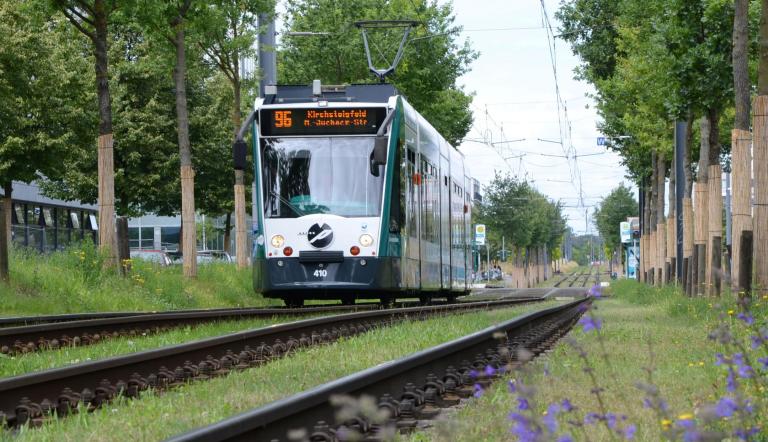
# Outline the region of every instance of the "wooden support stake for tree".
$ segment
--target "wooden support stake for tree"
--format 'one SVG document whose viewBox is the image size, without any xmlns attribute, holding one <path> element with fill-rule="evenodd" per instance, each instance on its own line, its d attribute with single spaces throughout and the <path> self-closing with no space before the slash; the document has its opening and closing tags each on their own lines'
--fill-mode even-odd
<svg viewBox="0 0 768 442">
<path fill-rule="evenodd" d="M 687 264 L 686 263 L 687 269 L 684 269 L 684 276 L 686 280 L 686 293 L 690 295 L 690 287 L 691 281 L 690 270 L 693 260 L 693 217 L 693 208 L 692 199 L 686 196 L 683 200 L 683 258 Z"/>
<path fill-rule="evenodd" d="M 192 278 L 196 277 L 197 273 L 197 251 L 194 201 L 194 171 L 191 165 L 182 165 L 181 170 L 182 210 L 182 236 L 181 241 L 183 244 L 183 272 L 184 276 Z"/>
<path fill-rule="evenodd" d="M 98 176 L 99 238 L 99 247 L 106 259 L 106 265 L 113 267 L 117 264 L 117 256 L 116 252 L 117 246 L 115 224 L 114 168 L 113 138 L 112 133 L 98 136 Z"/>
<path fill-rule="evenodd" d="M 754 181 L 754 194 L 755 198 L 753 236 L 755 282 L 754 287 L 761 296 L 768 293 L 768 95 L 759 95 L 755 98 L 754 109 Z"/>
<path fill-rule="evenodd" d="M 235 235 L 235 243 L 237 267 L 241 269 L 248 267 L 248 255 L 249 249 L 247 243 L 246 208 L 245 199 L 244 171 L 239 169 L 235 171 L 235 185 L 234 189 L 235 197 L 235 224 L 236 228 Z"/>
<path fill-rule="evenodd" d="M 751 141 L 751 134 L 747 131 L 735 129 L 732 133 L 732 158 L 731 162 L 732 174 L 732 195 L 731 199 L 732 225 L 732 289 L 735 295 L 744 289 L 739 284 L 742 279 L 739 273 L 741 269 L 740 259 L 743 255 L 740 249 L 741 245 L 740 240 L 742 231 L 752 231 L 751 196 L 752 192 L 751 179 L 752 172 L 750 147 Z M 756 108 L 755 119 L 755 125 L 759 121 Z M 756 144 L 758 131 L 756 129 Z M 754 104 L 758 105 L 757 99 Z"/>
<path fill-rule="evenodd" d="M 716 236 L 712 238 L 712 260 L 711 264 L 712 270 L 712 288 L 711 293 L 719 296 L 721 292 L 721 285 L 722 275 L 721 271 L 722 245 L 722 237 Z"/>
<path fill-rule="evenodd" d="M 722 256 L 715 256 L 721 253 L 722 248 L 720 244 L 715 245 L 715 242 L 721 241 L 722 236 L 723 214 L 722 181 L 722 170 L 719 164 L 709 165 L 708 178 L 708 194 L 709 198 L 708 209 L 708 234 L 707 238 L 708 242 L 707 247 L 709 254 L 707 258 L 707 292 L 709 296 L 720 295 L 719 289 L 720 285 Z"/>
<path fill-rule="evenodd" d="M 753 231 L 742 231 L 739 239 L 740 247 L 739 274 L 740 279 L 737 283 L 741 289 L 737 296 L 749 296 L 752 291 L 752 272 L 753 264 L 752 260 L 753 256 Z"/>
<path fill-rule="evenodd" d="M 683 292 L 687 295 L 689 295 L 689 261 L 690 261 L 688 257 L 683 258 L 682 280 L 682 284 Z"/>
<path fill-rule="evenodd" d="M 128 235 L 128 218 L 122 216 L 117 218 L 116 222 L 118 243 L 118 255 L 121 259 L 120 266 L 121 273 L 125 275 L 130 272 L 131 267 L 130 258 L 130 247 Z"/>
<path fill-rule="evenodd" d="M 708 215 L 707 182 L 703 181 L 699 181 L 694 184 L 695 205 L 694 216 L 694 244 L 696 257 L 695 264 L 696 274 L 695 279 L 696 285 L 694 289 L 694 295 L 703 295 L 706 282 L 706 240 L 708 225 L 707 221 Z"/>
</svg>

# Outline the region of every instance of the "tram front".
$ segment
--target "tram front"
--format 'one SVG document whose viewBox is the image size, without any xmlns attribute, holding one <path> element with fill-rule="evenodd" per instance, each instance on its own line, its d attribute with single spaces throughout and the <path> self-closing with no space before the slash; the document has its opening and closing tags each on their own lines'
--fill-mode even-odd
<svg viewBox="0 0 768 442">
<path fill-rule="evenodd" d="M 257 186 L 254 260 L 254 289 L 267 297 L 281 298 L 290 306 L 302 305 L 305 299 L 340 299 L 346 303 L 366 294 L 375 296 L 390 288 L 393 260 L 380 258 L 380 250 L 382 209 L 388 192 L 387 163 L 390 142 L 387 128 L 397 99 L 390 97 L 384 102 L 351 103 L 347 101 L 327 101 L 318 96 L 310 102 L 293 102 L 280 98 L 279 90 L 269 104 L 259 103 L 256 110 L 258 116 L 254 138 L 255 177 Z"/>
</svg>

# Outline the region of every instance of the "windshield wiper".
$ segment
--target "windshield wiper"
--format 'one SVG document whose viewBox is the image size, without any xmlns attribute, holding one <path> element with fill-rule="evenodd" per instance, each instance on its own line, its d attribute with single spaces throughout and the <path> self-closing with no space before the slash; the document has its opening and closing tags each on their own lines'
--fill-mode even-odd
<svg viewBox="0 0 768 442">
<path fill-rule="evenodd" d="M 270 190 L 270 194 L 276 197 L 283 203 L 289 207 L 292 211 L 300 217 L 306 215 L 305 213 L 288 200 L 272 190 Z"/>
</svg>

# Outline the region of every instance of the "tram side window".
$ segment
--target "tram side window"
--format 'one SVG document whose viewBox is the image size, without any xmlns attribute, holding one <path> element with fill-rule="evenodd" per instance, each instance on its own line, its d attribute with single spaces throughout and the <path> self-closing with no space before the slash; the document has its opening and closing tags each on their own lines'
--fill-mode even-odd
<svg viewBox="0 0 768 442">
<path fill-rule="evenodd" d="M 413 237 L 417 237 L 418 233 L 417 228 L 417 210 L 419 210 L 418 201 L 417 187 L 415 182 L 417 170 L 416 169 L 416 155 L 414 151 L 410 149 L 407 149 L 407 183 L 408 227 L 409 236 Z"/>
<path fill-rule="evenodd" d="M 439 196 L 439 178 L 437 174 L 437 169 L 425 160 L 422 160 L 422 197 L 424 209 L 424 213 L 422 225 L 422 238 L 426 241 L 433 242 L 437 242 L 438 238 Z"/>
</svg>

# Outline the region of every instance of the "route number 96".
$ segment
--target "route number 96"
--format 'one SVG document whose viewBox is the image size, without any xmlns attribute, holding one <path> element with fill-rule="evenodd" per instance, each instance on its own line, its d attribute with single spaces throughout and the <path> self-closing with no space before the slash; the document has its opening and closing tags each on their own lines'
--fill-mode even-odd
<svg viewBox="0 0 768 442">
<path fill-rule="evenodd" d="M 277 128 L 289 128 L 292 126 L 292 122 L 291 111 L 275 111 L 274 116 L 274 126 Z"/>
</svg>

